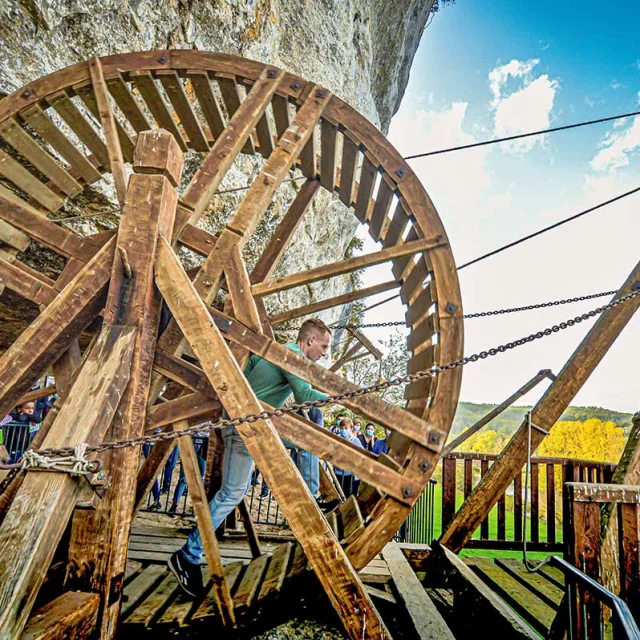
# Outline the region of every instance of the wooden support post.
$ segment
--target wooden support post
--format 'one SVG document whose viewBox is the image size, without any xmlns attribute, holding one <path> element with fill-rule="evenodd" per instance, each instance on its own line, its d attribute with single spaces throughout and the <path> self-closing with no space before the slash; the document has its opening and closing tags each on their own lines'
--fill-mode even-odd
<svg viewBox="0 0 640 640">
<path fill-rule="evenodd" d="M 203 545 L 204 553 L 208 563 L 210 574 L 210 579 L 213 585 L 212 592 L 224 625 L 232 627 L 235 623 L 234 607 L 229 587 L 226 581 L 219 548 L 212 522 L 207 498 L 197 460 L 197 456 L 191 436 L 182 436 L 178 441 L 180 456 Z"/>
<path fill-rule="evenodd" d="M 532 422 L 547 431 L 552 427 L 597 366 L 640 305 L 640 297 L 636 297 L 623 304 L 603 312 L 545 393 L 532 410 Z M 525 420 L 508 444 L 499 458 L 481 480 L 457 513 L 452 523 L 443 533 L 440 542 L 456 553 L 463 548 L 476 529 L 525 464 L 527 455 L 527 421 Z M 623 297 L 640 285 L 640 263 L 638 263 L 613 299 Z M 533 428 L 531 436 L 531 452 L 535 451 L 544 438 L 544 434 Z"/>
<path fill-rule="evenodd" d="M 256 558 L 263 554 L 260 546 L 259 539 L 252 520 L 250 510 L 245 497 L 238 506 L 238 510 L 240 514 L 247 537 L 253 558 Z"/>
<path fill-rule="evenodd" d="M 19 636 L 26 622 L 58 542 L 66 526 L 81 488 L 79 479 L 65 473 L 34 471 L 28 473 L 0 529 L 1 552 L 0 557 L 0 640 L 13 640 Z M 101 441 L 115 413 L 129 378 L 132 346 L 136 334 L 128 327 L 110 327 L 104 331 L 96 344 L 43 444 L 44 448 L 70 446 L 83 442 L 96 443 Z"/>
<path fill-rule="evenodd" d="M 100 598 L 97 594 L 74 592 L 66 592 L 34 613 L 21 635 L 19 640 L 54 640 L 67 639 L 72 640 L 90 637 L 93 633 L 96 625 Z"/>
<path fill-rule="evenodd" d="M 259 420 L 249 425 L 243 425 L 238 431 L 258 466 L 262 471 L 292 530 L 300 542 L 310 563 L 326 591 L 332 604 L 342 619 L 349 637 L 361 639 L 365 633 L 371 638 L 385 638 L 389 637 L 354 569 L 350 565 L 343 550 L 333 535 L 271 423 L 265 420 Z M 197 294 L 167 241 L 160 243 L 156 267 L 156 281 L 191 347 L 199 358 L 203 368 L 230 416 L 260 413 L 261 406 L 236 363 L 216 325 L 211 322 L 207 308 Z"/>
<path fill-rule="evenodd" d="M 517 400 L 533 389 L 538 384 L 546 378 L 553 379 L 554 377 L 550 370 L 541 370 L 530 380 L 507 399 L 484 416 L 473 425 L 467 429 L 444 448 L 441 454 L 443 458 L 454 450 L 470 437 L 503 412 Z"/>
<path fill-rule="evenodd" d="M 146 421 L 147 402 L 158 328 L 161 299 L 154 286 L 153 265 L 159 233 L 169 237 L 173 229 L 177 199 L 175 187 L 180 181 L 183 159 L 175 141 L 167 131 L 155 130 L 139 134 L 134 160 L 134 175 L 130 178 L 118 234 L 110 287 L 104 314 L 106 327 L 121 324 L 130 327 L 136 336 L 133 354 L 131 381 L 109 435 L 114 441 L 143 435 Z M 140 451 L 137 447 L 110 451 L 105 466 L 111 477 L 111 485 L 95 511 L 80 510 L 75 514 L 69 553 L 70 561 L 66 582 L 70 588 L 101 593 L 100 638 L 107 639 L 113 637 L 120 607 L 130 526 L 133 510 Z M 151 168 L 155 173 L 147 173 Z"/>
</svg>

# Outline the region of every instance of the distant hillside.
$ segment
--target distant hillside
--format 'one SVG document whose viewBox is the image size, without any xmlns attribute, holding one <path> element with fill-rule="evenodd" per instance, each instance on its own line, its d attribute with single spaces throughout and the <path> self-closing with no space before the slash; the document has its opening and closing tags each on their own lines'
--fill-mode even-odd
<svg viewBox="0 0 640 640">
<path fill-rule="evenodd" d="M 584 421 L 591 418 L 595 418 L 605 421 L 611 421 L 624 428 L 626 433 L 631 425 L 632 414 L 618 412 L 598 407 L 588 407 L 570 406 L 561 417 L 560 420 L 573 421 Z M 498 405 L 492 404 L 477 404 L 466 402 L 459 402 L 452 428 L 452 434 L 458 434 L 465 428 L 471 426 L 490 411 Z M 488 427 L 504 435 L 511 435 L 521 424 L 525 413 L 532 408 L 525 406 L 512 406 L 505 411 L 492 421 Z"/>
</svg>

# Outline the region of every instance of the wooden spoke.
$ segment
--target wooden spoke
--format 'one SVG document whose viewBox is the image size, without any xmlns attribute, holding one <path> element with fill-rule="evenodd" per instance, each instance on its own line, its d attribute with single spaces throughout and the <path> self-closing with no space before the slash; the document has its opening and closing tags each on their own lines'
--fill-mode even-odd
<svg viewBox="0 0 640 640">
<path fill-rule="evenodd" d="M 386 262 L 400 256 L 410 255 L 444 245 L 443 240 L 439 238 L 425 240 L 419 240 L 390 247 L 377 252 L 296 273 L 289 276 L 275 278 L 253 286 L 252 291 L 253 295 L 263 296 L 350 272 Z"/>
<path fill-rule="evenodd" d="M 345 623 L 346 630 L 352 638 L 360 638 L 364 632 L 381 637 L 389 637 L 357 575 L 353 570 L 336 539 L 329 530 L 323 517 L 269 421 L 258 420 L 248 428 L 240 428 L 239 432 L 257 464 L 264 474 L 294 533 L 300 542 L 312 567 L 327 592 L 334 607 Z M 210 322 L 207 311 L 168 243 L 164 242 L 160 247 L 157 260 L 156 281 L 192 348 L 199 358 L 204 370 L 230 416 L 260 412 L 260 404 L 238 367 L 218 329 Z M 219 385 L 223 371 L 225 383 Z M 182 300 L 189 300 L 189 310 Z"/>
<path fill-rule="evenodd" d="M 388 282 L 354 291 L 321 301 L 276 314 L 270 317 L 270 322 L 274 325 L 298 318 L 308 315 L 313 315 L 325 310 L 384 292 L 392 290 L 398 287 L 399 283 L 395 281 Z"/>
<path fill-rule="evenodd" d="M 107 149 L 111 171 L 113 175 L 117 196 L 121 206 L 124 202 L 125 198 L 127 178 L 125 173 L 124 160 L 114 116 L 110 105 L 108 89 L 105 81 L 101 61 L 97 58 L 92 58 L 89 62 L 89 67 L 95 99 L 107 144 Z"/>
<path fill-rule="evenodd" d="M 19 266 L 17 262 L 10 263 L 5 260 L 0 260 L 0 284 L 7 287 L 24 298 L 36 304 L 49 305 L 56 297 L 58 292 L 51 286 L 43 282 L 39 279 L 33 276 Z"/>
<path fill-rule="evenodd" d="M 140 105 L 131 92 L 126 82 L 120 73 L 108 81 L 108 86 L 111 93 L 122 112 L 136 132 L 150 130 L 152 127 Z"/>
<path fill-rule="evenodd" d="M 369 154 L 365 152 L 364 157 L 363 166 L 362 166 L 355 207 L 355 214 L 362 223 L 369 219 L 369 216 L 372 205 L 372 197 L 375 186 L 377 175 L 377 168 L 375 164 L 372 160 Z"/>
<path fill-rule="evenodd" d="M 227 113 L 230 120 L 234 116 L 239 109 L 242 101 L 239 85 L 235 76 L 222 73 L 217 73 L 216 77 Z M 241 150 L 245 153 L 254 154 L 255 150 L 253 136 L 253 131 L 251 135 L 247 137 Z"/>
<path fill-rule="evenodd" d="M 190 79 L 197 97 L 204 116 L 209 126 L 213 138 L 216 139 L 221 135 L 225 128 L 224 117 L 220 108 L 218 101 L 215 96 L 211 80 L 206 72 L 194 72 L 187 73 L 187 77 Z"/>
</svg>

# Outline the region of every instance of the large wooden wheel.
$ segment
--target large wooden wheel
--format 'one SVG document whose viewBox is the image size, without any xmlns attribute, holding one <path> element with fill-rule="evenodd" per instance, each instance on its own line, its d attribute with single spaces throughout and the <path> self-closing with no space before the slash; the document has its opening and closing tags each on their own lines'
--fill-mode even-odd
<svg viewBox="0 0 640 640">
<path fill-rule="evenodd" d="M 93 59 L 39 79 L 0 101 L 0 278 L 1 286 L 40 306 L 41 313 L 0 359 L 0 416 L 7 412 L 53 364 L 62 406 L 43 428 L 35 445 L 50 446 L 133 436 L 159 427 L 172 430 L 220 413 L 222 405 L 232 417 L 262 410 L 237 366 L 253 351 L 332 395 L 357 388 L 341 377 L 291 353 L 273 339 L 273 326 L 386 290 L 398 289 L 406 310 L 410 373 L 454 360 L 462 356 L 462 309 L 454 260 L 437 212 L 412 170 L 376 128 L 332 93 L 276 68 L 233 56 L 192 51 L 155 51 Z M 293 415 L 240 427 L 240 431 L 337 610 L 341 609 L 340 572 L 363 567 L 393 537 L 430 478 L 448 434 L 458 399 L 461 369 L 409 384 L 404 410 L 370 394 L 344 401 L 344 405 L 393 431 L 389 455 L 378 458 Z M 94 512 L 75 513 L 67 584 L 77 586 L 97 579 L 86 574 L 88 532 L 109 526 L 100 557 L 91 566 L 99 566 L 112 593 L 122 563 L 135 492 L 138 503 L 167 455 L 172 443 L 159 443 L 145 463 L 134 488 L 139 449 L 112 451 L 105 458 L 113 484 Z M 272 275 L 313 198 L 321 188 L 337 195 L 381 246 L 380 252 L 276 278 Z M 337 543 L 287 457 L 275 433 L 357 475 L 365 487 L 357 501 L 363 523 L 343 540 L 346 569 L 335 557 Z M 388 283 L 270 315 L 262 299 L 268 295 L 389 260 L 393 274 Z M 81 201 L 86 185 L 112 180 L 122 211 L 119 229 L 82 238 L 55 220 L 66 201 Z M 240 154 L 259 154 L 265 160 L 234 214 L 217 237 L 197 226 L 223 178 Z M 303 182 L 262 255 L 249 270 L 241 252 L 285 179 L 301 175 Z M 25 263 L 22 252 L 35 243 L 58 256 L 64 267 L 56 279 Z M 80 428 L 55 428 L 64 416 L 72 420 L 76 397 L 93 398 L 95 414 Z M 200 166 L 178 196 L 183 151 L 200 152 Z M 181 245 L 205 258 L 202 267 L 186 274 L 175 254 Z M 158 339 L 160 290 L 175 318 Z M 96 335 L 81 361 L 77 338 L 88 327 Z M 9 508 L 0 536 L 20 527 Z M 12 496 L 35 490 L 29 473 L 20 488 L 13 486 Z M 216 539 L 203 534 L 209 554 Z M 39 474 L 39 491 L 52 474 Z M 179 441 L 188 459 L 188 437 Z M 196 360 L 182 357 L 189 345 Z M 14 559 L 22 569 L 34 561 Z M 7 595 L 0 610 L 11 608 Z M 92 370 L 100 385 L 86 377 Z M 31 554 L 21 546 L 21 558 Z M 169 393 L 160 394 L 168 380 Z"/>
</svg>

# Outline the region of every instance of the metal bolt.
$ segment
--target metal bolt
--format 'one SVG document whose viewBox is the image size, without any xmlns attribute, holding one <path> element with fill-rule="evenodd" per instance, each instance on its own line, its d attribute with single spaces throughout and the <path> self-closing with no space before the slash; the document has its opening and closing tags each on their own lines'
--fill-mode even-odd
<svg viewBox="0 0 640 640">
<path fill-rule="evenodd" d="M 96 479 L 99 480 L 104 480 L 106 477 L 106 473 L 102 472 L 100 472 L 96 475 Z"/>
<path fill-rule="evenodd" d="M 316 97 L 321 98 L 321 99 L 326 97 L 326 91 L 324 90 L 318 90 L 316 93 Z"/>
<path fill-rule="evenodd" d="M 428 437 L 428 442 L 431 444 L 437 444 L 440 442 L 441 436 L 439 432 L 437 431 L 433 431 L 433 430 L 429 432 Z"/>
<path fill-rule="evenodd" d="M 449 302 L 445 307 L 445 311 L 450 314 L 454 314 L 457 310 L 458 306 L 453 303 Z"/>
<path fill-rule="evenodd" d="M 402 488 L 402 494 L 404 498 L 411 498 L 414 494 L 413 490 L 410 486 L 406 486 Z"/>
<path fill-rule="evenodd" d="M 407 174 L 407 170 L 403 167 L 399 167 L 396 172 L 396 175 L 401 178 L 405 177 Z"/>
<path fill-rule="evenodd" d="M 33 91 L 29 88 L 27 88 L 21 95 L 22 98 L 26 99 L 32 96 L 33 95 Z"/>
<path fill-rule="evenodd" d="M 420 470 L 424 473 L 428 471 L 431 467 L 431 465 L 429 461 L 425 459 L 420 462 L 418 466 Z"/>
<path fill-rule="evenodd" d="M 267 72 L 267 77 L 270 78 L 274 78 L 278 75 L 277 74 L 276 70 L 272 69 L 269 69 Z"/>
<path fill-rule="evenodd" d="M 158 62 L 161 64 L 165 64 L 167 61 L 167 57 L 166 55 L 162 55 L 158 58 Z"/>
<path fill-rule="evenodd" d="M 302 85 L 301 84 L 300 82 L 296 81 L 290 85 L 290 88 L 296 91 L 300 89 Z"/>
</svg>

